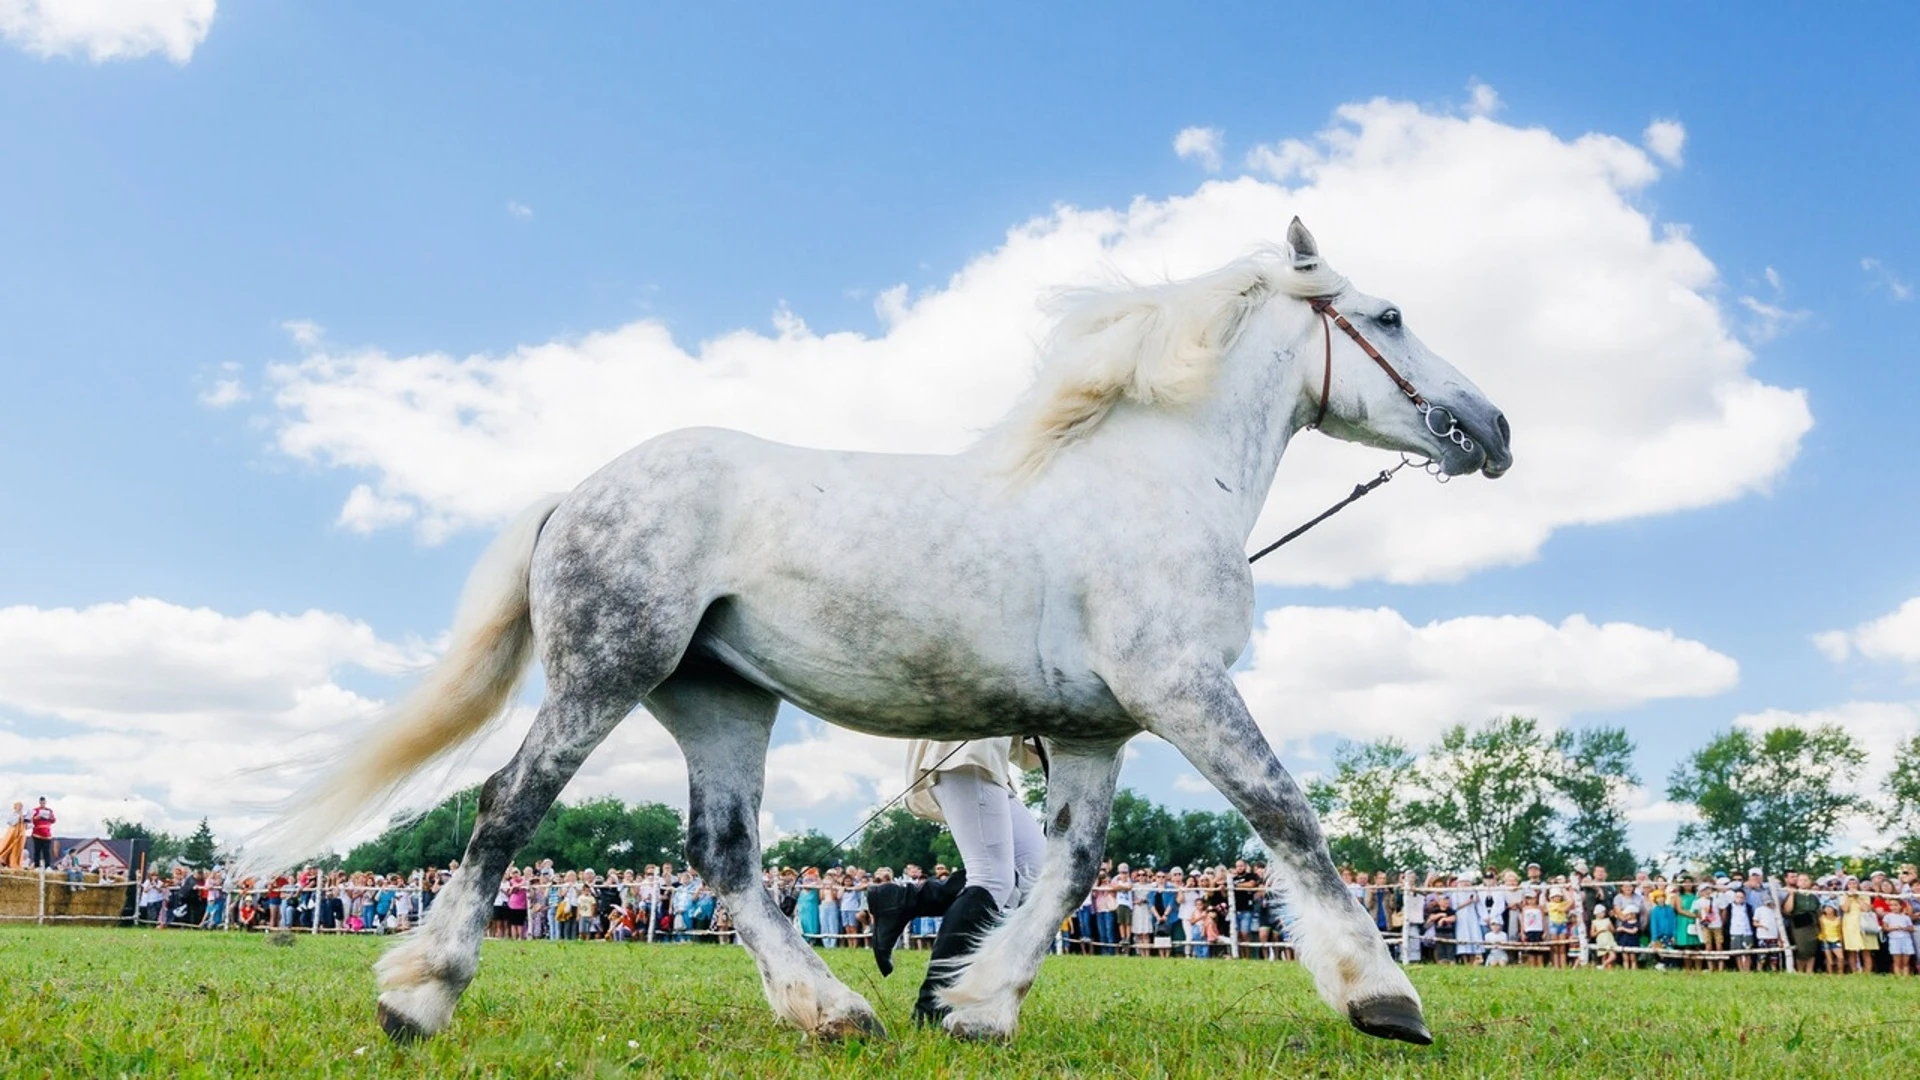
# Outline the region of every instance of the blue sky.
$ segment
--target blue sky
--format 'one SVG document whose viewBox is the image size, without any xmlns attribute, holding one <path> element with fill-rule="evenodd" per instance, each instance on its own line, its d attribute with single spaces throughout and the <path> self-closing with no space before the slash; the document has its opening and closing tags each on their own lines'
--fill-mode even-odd
<svg viewBox="0 0 1920 1080">
<path fill-rule="evenodd" d="M 1057 212 L 1183 199 L 1247 173 L 1249 150 L 1327 131 L 1338 107 L 1386 98 L 1432 117 L 1480 116 L 1520 153 L 1534 128 L 1562 151 L 1590 132 L 1636 146 L 1656 119 L 1682 124 L 1685 144 L 1619 198 L 1655 230 L 1677 227 L 1712 267 L 1700 286 L 1757 384 L 1803 392 L 1812 430 L 1783 437 L 1783 462 L 1682 507 L 1622 511 L 1592 525 L 1556 518 L 1539 543 L 1393 585 L 1371 566 L 1269 582 L 1261 604 L 1393 610 L 1415 627 L 1473 616 L 1571 617 L 1667 632 L 1738 662 L 1737 684 L 1605 705 L 1594 689 L 1566 697 L 1564 723 L 1622 722 L 1640 742 L 1642 775 L 1656 789 L 1681 755 L 1733 721 L 1777 710 L 1860 725 L 1864 737 L 1919 724 L 1920 630 L 1883 620 L 1920 593 L 1920 503 L 1907 472 L 1915 276 L 1916 15 L 1905 6 L 1857 7 L 1838 20 L 1766 4 L 1729 16 L 1661 8 L 1486 4 L 1445 14 L 1420 5 L 1185 10 L 1078 5 L 836 17 L 771 4 L 711 12 L 486 4 L 299 4 L 220 4 L 185 58 L 140 50 L 140 26 L 37 27 L 0 21 L 0 261 L 0 595 L 25 658 L 0 669 L 0 731 L 15 737 L 228 744 L 249 704 L 345 730 L 307 691 L 359 700 L 393 693 L 398 660 L 375 658 L 353 623 L 399 651 L 433 640 L 486 533 L 487 499 L 410 486 L 365 435 L 317 434 L 320 451 L 294 452 L 286 433 L 336 423 L 275 395 L 286 382 L 315 386 L 314 357 L 491 356 L 659 320 L 683 350 L 743 328 L 776 341 L 775 312 L 792 312 L 814 333 L 888 334 L 875 297 L 903 283 L 910 298 L 962 290 L 954 275 L 1003 248 L 1010 230 Z M 239 821 L 212 752 L 91 769 L 81 749 L 118 761 L 114 743 L 76 742 L 0 769 L 8 783 L 67 799 L 77 820 L 112 812 Z M 178 635 L 116 609 L 56 620 L 139 597 L 224 618 L 330 613 L 329 630 L 261 636 L 221 622 L 203 652 L 143 668 L 141 634 Z M 1123 781 L 1178 805 L 1215 805 L 1165 747 L 1145 747 Z M 888 786 L 877 772 L 835 797 L 774 808 L 779 827 L 843 827 Z M 1360 531 L 1450 506 L 1394 487 L 1351 512 Z M 1345 456 L 1326 466 L 1299 504 L 1325 503 L 1379 463 Z M 1178 131 L 1219 130 L 1221 169 L 1172 150 Z M 1513 411 L 1520 471 L 1557 417 Z M 1301 772 L 1320 767 L 1332 735 L 1316 728 L 1287 753 Z M 667 796 L 661 773 L 596 778 L 621 794 Z M 349 523 L 341 508 L 363 483 L 387 510 Z M 1836 662 L 1811 636 L 1866 626 Z M 1635 839 L 1653 849 L 1674 827 L 1651 807 Z M 676 415 L 671 393 L 645 403 L 649 419 Z M 1275 220 L 1248 221 L 1247 244 L 1275 236 Z M 1495 659 L 1521 670 L 1543 662 L 1523 649 Z M 1596 309 L 1595 319 L 1633 321 L 1647 309 Z M 185 702 L 173 710 L 140 705 L 143 691 Z M 134 18 L 166 19 L 171 0 Z"/>
</svg>

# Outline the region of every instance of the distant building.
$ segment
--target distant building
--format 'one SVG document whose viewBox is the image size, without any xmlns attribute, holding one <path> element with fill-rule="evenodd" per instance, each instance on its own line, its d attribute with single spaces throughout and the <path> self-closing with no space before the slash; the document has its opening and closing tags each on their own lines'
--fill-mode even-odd
<svg viewBox="0 0 1920 1080">
<path fill-rule="evenodd" d="M 76 867 L 87 873 L 109 873 L 124 877 L 133 871 L 135 841 L 98 838 L 57 838 L 54 843 L 58 858 L 72 853 Z"/>
</svg>

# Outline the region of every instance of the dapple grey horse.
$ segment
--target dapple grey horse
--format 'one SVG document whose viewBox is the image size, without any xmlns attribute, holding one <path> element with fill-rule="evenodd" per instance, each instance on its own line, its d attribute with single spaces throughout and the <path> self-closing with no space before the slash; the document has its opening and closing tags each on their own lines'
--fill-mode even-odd
<svg viewBox="0 0 1920 1080">
<path fill-rule="evenodd" d="M 639 705 L 678 741 L 689 772 L 688 858 L 727 907 L 778 1017 L 825 1038 L 882 1030 L 872 1006 L 831 974 L 761 885 L 758 822 L 770 733 L 782 699 L 834 724 L 876 735 L 946 739 L 1039 735 L 1049 752 L 1044 871 L 1019 906 L 982 939 L 944 995 L 947 1030 L 961 1037 L 1009 1038 L 1055 929 L 1089 889 L 1100 859 L 1124 743 L 1145 730 L 1166 739 L 1233 803 L 1267 846 L 1298 953 L 1323 998 L 1364 1032 L 1427 1043 L 1419 997 L 1337 875 L 1314 813 L 1261 734 L 1229 675 L 1250 637 L 1255 595 L 1245 547 L 1290 438 L 1306 428 L 1427 459 L 1446 474 L 1501 475 L 1511 464 L 1508 423 L 1473 385 L 1416 339 L 1393 304 L 1357 291 L 1327 266 L 1297 219 L 1286 252 L 1262 252 L 1194 280 L 1083 295 L 1065 309 L 1034 390 L 972 450 L 944 457 L 793 449 L 726 430 L 682 430 L 644 442 L 564 494 L 541 500 L 507 528 L 472 572 L 445 657 L 408 698 L 254 842 L 255 859 L 304 856 L 359 821 L 413 773 L 476 734 L 503 710 L 532 654 L 544 664 L 547 694 L 518 753 L 485 783 L 465 860 L 422 924 L 378 962 L 380 1022 L 397 1041 L 441 1032 L 475 973 L 491 904 L 505 868 L 586 756 Z"/>
</svg>

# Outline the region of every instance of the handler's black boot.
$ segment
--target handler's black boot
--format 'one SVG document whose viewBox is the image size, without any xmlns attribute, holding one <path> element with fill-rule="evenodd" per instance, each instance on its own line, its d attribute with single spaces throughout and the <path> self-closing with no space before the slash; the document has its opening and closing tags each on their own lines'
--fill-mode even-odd
<svg viewBox="0 0 1920 1080">
<path fill-rule="evenodd" d="M 953 966 L 955 961 L 971 952 L 1000 916 L 1000 909 L 986 888 L 970 887 L 963 890 L 947 910 L 930 954 L 928 973 L 920 989 L 913 1013 L 914 1022 L 919 1025 L 938 1025 L 950 1010 L 937 1002 L 936 993 L 953 982 L 958 973 Z"/>
<path fill-rule="evenodd" d="M 911 919 L 918 917 L 938 917 L 944 915 L 965 888 L 965 871 L 952 872 L 945 881 L 933 880 L 910 883 L 892 882 L 869 886 L 867 893 L 868 909 L 873 921 L 872 951 L 883 978 L 893 971 L 892 952 Z"/>
</svg>

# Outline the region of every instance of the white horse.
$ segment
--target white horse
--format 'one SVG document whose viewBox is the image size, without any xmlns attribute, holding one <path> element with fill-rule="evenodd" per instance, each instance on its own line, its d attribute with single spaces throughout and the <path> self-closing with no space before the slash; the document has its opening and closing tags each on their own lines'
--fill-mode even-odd
<svg viewBox="0 0 1920 1080">
<path fill-rule="evenodd" d="M 1144 730 L 1168 740 L 1243 813 L 1268 848 L 1301 959 L 1324 999 L 1366 1033 L 1428 1043 L 1418 995 L 1336 873 L 1314 814 L 1256 726 L 1229 673 L 1249 639 L 1255 598 L 1245 547 L 1290 437 L 1304 428 L 1430 459 L 1449 475 L 1509 467 L 1508 424 L 1475 387 L 1417 340 L 1392 304 L 1354 290 L 1323 262 L 1297 218 L 1287 234 L 1293 258 L 1265 253 L 1189 281 L 1087 295 L 1066 312 L 1038 384 L 1010 418 L 969 451 L 945 457 L 803 450 L 713 428 L 677 431 L 636 446 L 566 494 L 541 500 L 506 529 L 471 574 L 446 657 L 382 725 L 255 842 L 258 858 L 301 857 L 360 820 L 414 772 L 475 735 L 502 710 L 533 652 L 543 661 L 548 691 L 520 751 L 484 785 L 466 859 L 422 926 L 379 961 L 379 1021 L 396 1041 L 441 1032 L 476 971 L 484 928 L 504 869 L 585 757 L 640 704 L 679 742 L 689 771 L 688 857 L 729 910 L 778 1017 L 824 1038 L 882 1030 L 869 1003 L 834 977 L 761 885 L 758 817 L 770 734 L 781 699 L 829 722 L 870 734 L 947 740 L 1037 734 L 1050 752 L 1044 873 L 1022 903 L 981 941 L 944 996 L 947 1030 L 962 1037 L 1009 1038 L 1055 929 L 1088 890 L 1101 857 L 1123 744 Z"/>
</svg>

